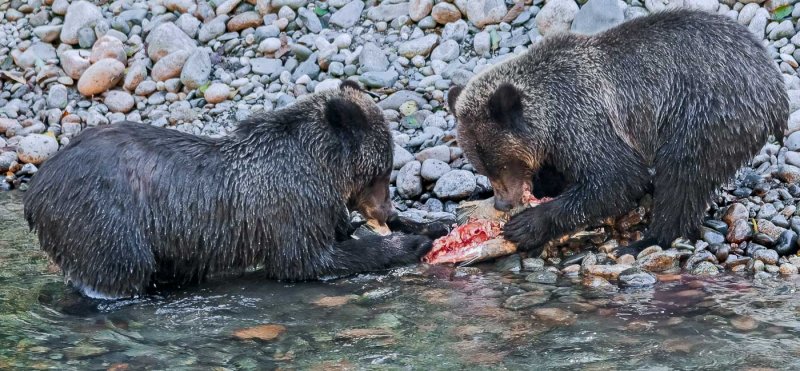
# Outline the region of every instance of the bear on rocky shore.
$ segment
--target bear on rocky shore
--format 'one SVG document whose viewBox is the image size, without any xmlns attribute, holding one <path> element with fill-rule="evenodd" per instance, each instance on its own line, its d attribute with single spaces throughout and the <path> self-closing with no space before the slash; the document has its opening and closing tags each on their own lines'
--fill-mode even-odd
<svg viewBox="0 0 800 371">
<path fill-rule="evenodd" d="M 595 35 L 562 34 L 548 38 L 521 55 L 498 64 L 473 77 L 464 88 L 452 87 L 448 97 L 450 109 L 458 120 L 458 142 L 477 171 L 489 177 L 495 191 L 496 209 L 507 210 L 522 203 L 522 196 L 543 171 L 563 177 L 564 185 L 554 200 L 516 215 L 506 224 L 503 233 L 522 250 L 538 253 L 549 240 L 601 219 L 626 213 L 647 191 L 654 194 L 653 218 L 645 238 L 627 251 L 631 252 L 653 243 L 667 246 L 678 236 L 695 237 L 714 190 L 734 175 L 738 168 L 755 155 L 772 134 L 781 141 L 789 113 L 788 98 L 781 75 L 762 44 L 747 29 L 724 16 L 697 11 L 677 10 L 637 18 Z"/>
<path fill-rule="evenodd" d="M 431 238 L 448 232 L 440 229 L 430 236 L 399 234 L 352 239 L 348 209 L 360 211 L 366 218 L 384 225 L 393 211 L 389 193 L 393 141 L 381 110 L 355 83 L 346 81 L 337 89 L 309 95 L 289 107 L 241 122 L 235 132 L 222 139 L 211 139 L 142 124 L 122 123 L 86 130 L 41 167 L 24 198 L 25 218 L 38 235 L 42 249 L 61 267 L 67 279 L 89 297 L 120 298 L 143 294 L 155 285 L 178 285 L 200 281 L 211 275 L 240 272 L 261 266 L 271 279 L 302 280 L 374 270 L 418 261 L 431 247 Z"/>
</svg>

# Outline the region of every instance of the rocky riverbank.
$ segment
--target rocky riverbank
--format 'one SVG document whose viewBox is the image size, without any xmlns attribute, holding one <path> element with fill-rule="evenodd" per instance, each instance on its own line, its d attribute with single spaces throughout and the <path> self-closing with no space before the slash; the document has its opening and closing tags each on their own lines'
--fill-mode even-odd
<svg viewBox="0 0 800 371">
<path fill-rule="evenodd" d="M 393 130 L 395 143 L 392 195 L 396 205 L 406 216 L 424 220 L 452 218 L 459 201 L 490 196 L 492 190 L 487 178 L 476 174 L 457 146 L 454 120 L 444 107 L 447 88 L 464 84 L 471 76 L 538 43 L 542 37 L 566 30 L 587 33 L 597 32 L 629 19 L 669 7 L 691 7 L 724 14 L 742 24 L 764 41 L 785 79 L 793 111 L 784 145 L 768 144 L 728 187 L 721 188 L 699 241 L 678 241 L 671 246 L 655 247 L 637 257 L 612 258 L 608 253 L 613 247 L 639 237 L 648 219 L 649 198 L 628 215 L 595 226 L 547 251 L 542 262 L 550 263 L 552 274 L 583 274 L 635 284 L 654 280 L 647 272 L 671 272 L 683 269 L 696 274 L 716 274 L 724 269 L 766 274 L 796 274 L 800 265 L 798 251 L 800 179 L 800 32 L 800 5 L 794 0 L 727 0 L 619 1 L 615 0 L 453 1 L 388 1 L 224 0 L 167 0 L 98 2 L 55 0 L 0 0 L 0 172 L 5 173 L 0 189 L 25 189 L 27 180 L 37 171 L 37 167 L 84 128 L 127 120 L 213 137 L 225 136 L 241 118 L 286 106 L 303 94 L 336 86 L 341 79 L 355 79 L 375 94 Z M 509 269 L 539 262 L 514 256 L 497 263 Z M 598 247 L 594 253 L 576 253 L 588 244 Z"/>
</svg>

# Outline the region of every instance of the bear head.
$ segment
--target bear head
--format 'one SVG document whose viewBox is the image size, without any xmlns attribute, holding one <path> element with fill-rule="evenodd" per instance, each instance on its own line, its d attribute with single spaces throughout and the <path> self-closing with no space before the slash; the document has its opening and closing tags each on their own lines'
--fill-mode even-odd
<svg viewBox="0 0 800 371">
<path fill-rule="evenodd" d="M 466 87 L 452 87 L 448 93 L 449 110 L 456 116 L 458 141 L 466 156 L 477 172 L 488 177 L 494 190 L 495 208 L 501 211 L 508 211 L 522 204 L 524 192 L 531 191 L 533 176 L 539 168 L 542 154 L 536 153 L 544 147 L 535 145 L 536 140 L 535 127 L 531 125 L 525 106 L 525 94 L 511 82 L 504 82 L 484 76 L 471 80 Z"/>
<path fill-rule="evenodd" d="M 388 233 L 387 220 L 394 210 L 389 194 L 390 177 L 393 163 L 393 142 L 390 130 L 381 110 L 370 97 L 354 81 L 344 80 L 338 89 L 330 90 L 325 97 L 324 110 L 324 121 L 331 127 L 341 143 L 349 169 L 337 169 L 348 174 L 343 188 L 349 209 L 359 211 L 373 228 L 384 234 Z"/>
</svg>

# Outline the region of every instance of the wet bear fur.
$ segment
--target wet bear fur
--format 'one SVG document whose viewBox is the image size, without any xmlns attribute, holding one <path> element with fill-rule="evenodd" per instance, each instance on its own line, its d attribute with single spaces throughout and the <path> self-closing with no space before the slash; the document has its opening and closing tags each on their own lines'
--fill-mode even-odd
<svg viewBox="0 0 800 371">
<path fill-rule="evenodd" d="M 733 177 L 738 168 L 758 152 L 772 134 L 780 141 L 787 124 L 789 105 L 782 77 L 763 46 L 747 29 L 723 16 L 697 11 L 681 10 L 662 12 L 634 19 L 597 35 L 562 34 L 547 38 L 521 55 L 495 65 L 471 79 L 464 88 L 453 87 L 447 96 L 450 108 L 457 118 L 459 144 L 477 171 L 489 177 L 495 192 L 496 208 L 506 210 L 521 203 L 522 193 L 533 186 L 533 195 L 558 194 L 554 200 L 516 215 L 504 227 L 504 237 L 519 244 L 520 249 L 538 253 L 547 241 L 608 216 L 620 215 L 633 208 L 646 191 L 654 193 L 653 219 L 645 236 L 637 248 L 653 243 L 667 246 L 676 236 L 696 237 L 707 206 L 717 186 Z M 537 184 L 545 184 L 546 192 L 537 191 Z"/>
<path fill-rule="evenodd" d="M 388 191 L 393 149 L 391 133 L 378 106 L 353 83 L 345 81 L 340 88 L 307 96 L 289 107 L 241 122 L 231 135 L 216 140 L 137 123 L 123 123 L 87 129 L 41 167 L 24 198 L 25 218 L 37 233 L 42 249 L 60 266 L 67 279 L 87 296 L 109 298 L 129 297 L 142 294 L 155 285 L 179 285 L 197 282 L 211 276 L 261 267 L 270 279 L 302 280 L 374 270 L 418 261 L 431 247 L 430 237 L 399 234 L 352 239 L 348 208 L 361 211 L 367 218 L 384 223 L 393 211 Z"/>
</svg>

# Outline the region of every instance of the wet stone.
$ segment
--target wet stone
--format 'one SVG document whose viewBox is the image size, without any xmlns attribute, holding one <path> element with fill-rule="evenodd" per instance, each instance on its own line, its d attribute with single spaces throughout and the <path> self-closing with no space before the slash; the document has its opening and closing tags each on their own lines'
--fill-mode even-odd
<svg viewBox="0 0 800 371">
<path fill-rule="evenodd" d="M 617 279 L 621 273 L 627 269 L 631 268 L 631 266 L 618 264 L 616 265 L 592 265 L 585 268 L 585 273 L 593 276 L 597 276 L 608 279 Z"/>
<path fill-rule="evenodd" d="M 521 267 L 521 259 L 518 254 L 514 254 L 509 256 L 501 258 L 496 262 L 494 268 L 499 271 L 504 272 L 508 271 L 513 272 L 519 272 Z"/>
<path fill-rule="evenodd" d="M 720 272 L 716 265 L 708 261 L 702 261 L 695 266 L 692 270 L 691 273 L 695 275 L 710 276 L 716 275 Z"/>
<path fill-rule="evenodd" d="M 798 235 L 792 230 L 783 231 L 775 243 L 774 247 L 779 256 L 783 256 L 795 254 L 798 250 Z"/>
<path fill-rule="evenodd" d="M 764 233 L 758 233 L 753 236 L 753 241 L 759 244 L 769 247 L 775 245 L 776 241 L 775 239 L 768 235 Z"/>
<path fill-rule="evenodd" d="M 773 265 L 777 263 L 778 259 L 778 254 L 776 251 L 768 249 L 761 249 L 753 252 L 753 258 L 763 262 L 765 264 L 769 264 Z"/>
<path fill-rule="evenodd" d="M 713 229 L 706 227 L 702 227 L 702 239 L 711 244 L 725 243 L 725 236 L 721 233 Z"/>
<path fill-rule="evenodd" d="M 526 293 L 512 296 L 505 300 L 503 307 L 513 310 L 519 310 L 539 305 L 547 302 L 550 297 L 550 293 L 545 291 L 532 291 Z"/>
<path fill-rule="evenodd" d="M 727 234 L 728 230 L 728 225 L 724 222 L 720 220 L 713 219 L 709 219 L 704 222 L 704 225 L 724 235 Z"/>
<path fill-rule="evenodd" d="M 738 316 L 730 320 L 731 326 L 740 331 L 752 331 L 758 327 L 758 322 L 750 316 Z"/>
<path fill-rule="evenodd" d="M 657 281 L 655 276 L 638 268 L 630 268 L 620 273 L 619 278 L 619 287 L 646 287 L 654 285 Z"/>
<path fill-rule="evenodd" d="M 644 256 L 637 261 L 635 265 L 646 271 L 653 272 L 663 272 L 677 268 L 679 262 L 675 254 L 666 252 L 658 252 Z"/>
<path fill-rule="evenodd" d="M 733 243 L 740 243 L 748 239 L 752 236 L 752 226 L 747 220 L 743 219 L 739 219 L 734 221 L 726 237 L 727 241 Z"/>
<path fill-rule="evenodd" d="M 785 275 L 794 275 L 798 274 L 798 267 L 793 264 L 789 263 L 785 263 L 780 265 L 779 270 L 780 274 Z"/>
<path fill-rule="evenodd" d="M 545 261 L 539 258 L 527 258 L 522 260 L 523 269 L 528 271 L 532 271 L 543 270 L 545 265 Z"/>
<path fill-rule="evenodd" d="M 661 247 L 657 245 L 653 245 L 646 248 L 637 254 L 637 260 L 654 253 L 662 252 L 663 251 Z"/>
<path fill-rule="evenodd" d="M 534 283 L 547 284 L 554 284 L 558 281 L 558 276 L 555 272 L 549 271 L 542 271 L 538 272 L 535 272 L 528 275 L 525 279 L 526 281 Z"/>
<path fill-rule="evenodd" d="M 537 308 L 533 310 L 534 316 L 539 320 L 546 323 L 562 325 L 570 325 L 576 322 L 578 316 L 574 313 L 563 309 L 557 308 Z"/>
</svg>

